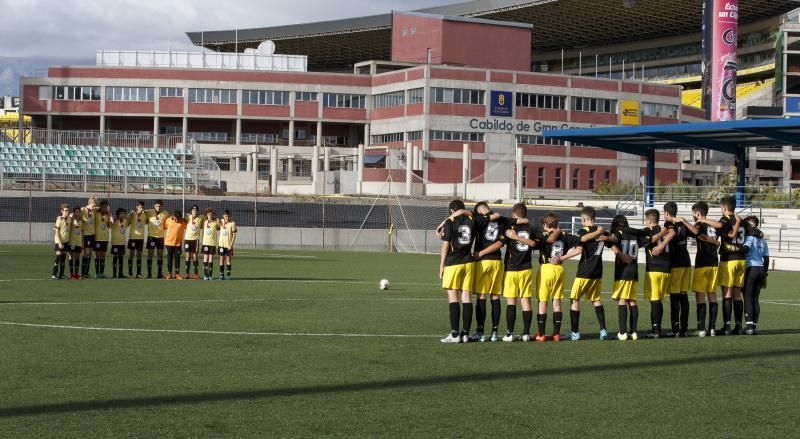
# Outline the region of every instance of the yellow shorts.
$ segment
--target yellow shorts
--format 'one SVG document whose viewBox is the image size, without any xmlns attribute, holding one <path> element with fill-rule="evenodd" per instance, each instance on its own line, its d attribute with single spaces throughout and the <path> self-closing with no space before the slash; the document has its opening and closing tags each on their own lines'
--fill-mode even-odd
<svg viewBox="0 0 800 439">
<path fill-rule="evenodd" d="M 652 272 L 647 272 L 645 281 L 644 294 L 646 300 L 652 301 L 662 301 L 667 293 L 670 286 L 670 273 Z"/>
<path fill-rule="evenodd" d="M 500 260 L 482 260 L 475 263 L 474 271 L 475 285 L 472 293 L 481 294 L 501 295 L 503 287 L 503 262 Z"/>
<path fill-rule="evenodd" d="M 693 291 L 699 293 L 715 293 L 717 288 L 718 276 L 718 267 L 702 267 L 698 268 L 695 268 L 694 272 L 693 287 Z"/>
<path fill-rule="evenodd" d="M 509 298 L 529 298 L 532 296 L 533 282 L 533 269 L 526 269 L 528 270 L 516 271 L 508 271 L 504 273 L 503 290 L 504 297 Z"/>
<path fill-rule="evenodd" d="M 744 286 L 745 278 L 746 262 L 743 260 L 734 260 L 720 263 L 718 275 L 719 285 L 726 287 L 738 287 L 740 288 Z"/>
<path fill-rule="evenodd" d="M 628 300 L 636 300 L 637 296 L 638 286 L 638 281 L 628 280 L 620 280 L 614 282 L 614 287 L 612 296 L 613 300 L 617 301 L 621 299 Z"/>
<path fill-rule="evenodd" d="M 671 285 L 670 294 L 678 294 L 682 292 L 688 292 L 691 284 L 691 267 L 680 267 L 678 268 L 672 268 L 670 276 L 670 283 Z"/>
<path fill-rule="evenodd" d="M 565 276 L 563 265 L 548 264 L 544 264 L 539 269 L 537 277 L 537 295 L 539 301 L 560 300 L 564 297 L 565 284 L 564 280 Z"/>
<path fill-rule="evenodd" d="M 445 267 L 442 283 L 442 288 L 446 290 L 463 291 L 471 292 L 473 287 L 474 279 L 474 263 L 470 262 L 470 263 L 448 266 Z"/>
<path fill-rule="evenodd" d="M 575 278 L 570 295 L 570 299 L 575 300 L 579 300 L 584 297 L 593 302 L 600 301 L 601 295 L 601 280 L 597 279 Z"/>
</svg>

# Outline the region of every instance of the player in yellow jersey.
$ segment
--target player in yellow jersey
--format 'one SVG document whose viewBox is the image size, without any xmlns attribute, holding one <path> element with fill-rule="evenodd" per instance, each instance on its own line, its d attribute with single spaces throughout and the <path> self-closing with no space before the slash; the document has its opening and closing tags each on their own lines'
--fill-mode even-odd
<svg viewBox="0 0 800 439">
<path fill-rule="evenodd" d="M 164 222 L 165 240 L 165 246 L 167 250 L 167 274 L 166 279 L 182 279 L 180 276 L 180 256 L 183 238 L 186 227 L 186 222 L 182 217 L 182 212 L 177 210 Z M 173 277 L 173 265 L 175 269 Z"/>
<path fill-rule="evenodd" d="M 69 246 L 70 256 L 70 279 L 81 279 L 81 257 L 83 241 L 83 221 L 82 208 L 78 207 L 75 207 L 70 216 L 70 221 L 71 225 L 70 230 Z"/>
<path fill-rule="evenodd" d="M 237 231 L 236 223 L 232 220 L 230 210 L 225 209 L 224 212 L 222 221 L 220 225 L 220 230 L 218 250 L 220 257 L 220 281 L 225 279 L 226 266 L 227 268 L 227 277 L 229 281 L 231 277 L 231 270 L 232 266 L 231 261 L 233 254 L 233 249 L 236 237 Z"/>
<path fill-rule="evenodd" d="M 200 214 L 198 205 L 192 205 L 191 214 L 185 217 L 186 225 L 186 230 L 184 236 L 184 246 L 186 269 L 184 279 L 190 279 L 190 267 L 193 262 L 194 269 L 194 279 L 199 279 L 198 260 L 198 251 L 199 241 L 202 235 L 204 217 Z"/>
<path fill-rule="evenodd" d="M 213 270 L 213 260 L 218 242 L 220 227 L 220 222 L 215 216 L 215 210 L 209 207 L 206 211 L 206 217 L 203 223 L 203 229 L 202 248 L 204 263 L 204 276 L 203 280 L 212 280 Z"/>
<path fill-rule="evenodd" d="M 95 196 L 88 198 L 87 206 L 81 208 L 82 222 L 82 228 L 81 232 L 83 237 L 82 246 L 83 254 L 81 271 L 84 278 L 88 278 L 89 276 L 92 252 L 94 246 L 95 224 L 95 215 L 98 209 L 97 204 L 97 200 Z"/>
<path fill-rule="evenodd" d="M 128 224 L 127 211 L 123 208 L 118 208 L 114 219 L 111 225 L 111 245 L 113 277 L 120 279 L 125 278 L 123 271 L 123 263 L 127 239 L 127 230 Z"/>
<path fill-rule="evenodd" d="M 68 204 L 61 204 L 60 209 L 60 214 L 57 218 L 54 226 L 55 258 L 52 273 L 52 279 L 64 279 L 66 257 L 69 250 L 69 243 L 71 230 L 70 213 L 70 209 Z"/>
<path fill-rule="evenodd" d="M 109 233 L 109 228 L 113 221 L 112 217 L 109 210 L 109 204 L 107 200 L 102 200 L 99 205 L 99 210 L 95 213 L 94 236 L 95 266 L 95 274 L 96 278 L 101 279 L 105 278 L 105 256 L 108 249 Z"/>
<path fill-rule="evenodd" d="M 163 228 L 164 223 L 169 216 L 168 213 L 162 210 L 163 202 L 160 200 L 155 201 L 153 209 L 147 210 L 145 212 L 147 216 L 148 225 L 147 252 L 147 279 L 152 279 L 152 267 L 154 253 L 157 253 L 158 259 L 157 263 L 158 273 L 157 278 L 162 280 L 163 276 L 164 229 Z"/>
<path fill-rule="evenodd" d="M 136 258 L 136 278 L 141 278 L 142 258 L 142 253 L 144 246 L 144 241 L 147 232 L 146 229 L 148 218 L 145 212 L 143 201 L 138 201 L 134 210 L 128 216 L 128 224 L 130 228 L 128 244 L 128 249 L 131 251 L 128 258 L 128 267 L 129 277 L 134 278 L 133 269 L 133 262 L 135 256 Z"/>
</svg>

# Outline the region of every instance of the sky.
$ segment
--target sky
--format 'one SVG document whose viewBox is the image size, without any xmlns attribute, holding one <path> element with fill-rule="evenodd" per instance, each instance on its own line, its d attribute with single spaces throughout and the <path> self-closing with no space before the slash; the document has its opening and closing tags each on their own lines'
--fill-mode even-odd
<svg viewBox="0 0 800 439">
<path fill-rule="evenodd" d="M 455 0 L 183 0 L 0 0 L 0 57 L 93 58 L 96 50 L 101 49 L 182 50 L 195 50 L 185 35 L 186 31 L 239 29 L 292 24 L 383 13 L 393 10 L 408 10 L 459 2 Z"/>
</svg>

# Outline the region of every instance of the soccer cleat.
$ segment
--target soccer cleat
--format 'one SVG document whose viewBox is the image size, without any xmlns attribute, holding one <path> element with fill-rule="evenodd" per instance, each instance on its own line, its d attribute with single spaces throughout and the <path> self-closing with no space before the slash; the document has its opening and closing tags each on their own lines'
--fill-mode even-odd
<svg viewBox="0 0 800 439">
<path fill-rule="evenodd" d="M 707 336 L 707 332 L 704 330 L 699 330 L 696 332 L 696 336 L 702 338 L 706 337 Z"/>
<path fill-rule="evenodd" d="M 175 276 L 176 281 L 177 280 L 183 280 L 183 277 L 181 275 L 177 274 Z"/>
<path fill-rule="evenodd" d="M 172 279 L 172 275 L 171 274 L 167 274 L 165 278 L 166 280 L 170 280 Z"/>
<path fill-rule="evenodd" d="M 537 333 L 535 337 L 535 341 L 539 343 L 542 343 L 546 341 L 547 339 L 547 337 L 541 334 Z"/>
<path fill-rule="evenodd" d="M 712 329 L 709 330 L 708 335 L 711 337 L 715 337 L 716 335 L 716 330 L 712 328 Z"/>
<path fill-rule="evenodd" d="M 608 335 L 608 331 L 605 329 L 601 329 L 599 336 L 600 340 L 608 340 L 609 336 Z"/>
<path fill-rule="evenodd" d="M 492 342 L 496 342 L 498 339 L 498 332 L 496 331 L 492 331 L 491 335 L 489 340 Z"/>
<path fill-rule="evenodd" d="M 617 339 L 621 341 L 625 341 L 628 340 L 628 336 L 629 337 L 627 333 L 618 333 L 617 335 Z"/>
<path fill-rule="evenodd" d="M 569 337 L 571 341 L 579 341 L 581 338 L 581 336 L 579 332 L 570 332 Z"/>
<path fill-rule="evenodd" d="M 529 334 L 525 334 L 521 336 L 521 341 L 524 342 L 530 342 L 531 340 L 531 336 Z"/>
<path fill-rule="evenodd" d="M 469 334 L 462 332 L 460 336 L 461 342 L 464 343 L 468 343 L 471 341 L 470 338 Z"/>
<path fill-rule="evenodd" d="M 200 280 L 200 275 L 197 273 L 195 273 L 193 277 L 194 280 Z"/>
<path fill-rule="evenodd" d="M 730 335 L 741 335 L 742 333 L 742 326 L 737 324 L 731 332 Z"/>
<path fill-rule="evenodd" d="M 56 275 L 52 275 L 51 278 L 53 280 L 58 280 L 58 277 Z"/>
<path fill-rule="evenodd" d="M 557 333 L 552 335 L 552 341 L 555 342 L 559 342 L 561 341 L 561 337 L 559 333 L 558 335 Z"/>
<path fill-rule="evenodd" d="M 664 338 L 673 338 L 677 337 L 677 333 L 671 330 L 662 336 L 666 337 Z"/>
<path fill-rule="evenodd" d="M 477 332 L 476 333 L 469 337 L 469 341 L 472 342 L 482 342 L 484 341 L 484 337 L 483 333 Z"/>
<path fill-rule="evenodd" d="M 745 331 L 745 335 L 755 335 L 755 330 L 753 328 L 749 328 Z"/>
<path fill-rule="evenodd" d="M 511 342 L 515 341 L 515 337 L 512 333 L 508 332 L 507 332 L 505 336 L 502 339 L 502 341 L 507 342 Z"/>
<path fill-rule="evenodd" d="M 730 327 L 726 326 L 725 325 L 721 331 L 720 331 L 719 335 L 722 336 L 727 336 L 731 335 Z"/>
<path fill-rule="evenodd" d="M 451 332 L 448 336 L 442 339 L 441 340 L 442 343 L 459 343 L 461 342 L 461 338 L 459 335 L 455 335 Z"/>
<path fill-rule="evenodd" d="M 630 339 L 634 341 L 638 340 L 638 333 L 634 332 L 630 334 Z"/>
<path fill-rule="evenodd" d="M 680 338 L 684 338 L 688 337 L 688 330 L 684 329 L 683 329 L 679 331 L 678 336 Z"/>
<path fill-rule="evenodd" d="M 646 338 L 651 339 L 659 339 L 661 336 L 662 335 L 655 331 L 649 331 L 645 336 Z"/>
</svg>

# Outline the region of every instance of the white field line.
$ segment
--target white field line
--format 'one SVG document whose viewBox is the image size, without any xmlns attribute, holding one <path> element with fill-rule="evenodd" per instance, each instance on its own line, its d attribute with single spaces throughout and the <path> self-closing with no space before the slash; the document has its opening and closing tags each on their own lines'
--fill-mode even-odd
<svg viewBox="0 0 800 439">
<path fill-rule="evenodd" d="M 778 305 L 789 306 L 800 306 L 800 303 L 789 303 L 774 301 L 761 301 L 761 303 L 768 304 Z"/>
<path fill-rule="evenodd" d="M 378 281 L 356 281 L 328 279 L 236 279 L 234 276 L 233 282 L 266 283 L 288 283 L 329 284 L 347 284 L 366 285 L 373 284 L 377 286 Z M 0 282 L 24 282 L 51 281 L 51 278 L 41 278 L 7 279 L 0 279 Z M 423 286 L 440 287 L 439 283 L 405 282 L 395 282 L 394 285 L 417 286 Z M 157 279 L 136 279 L 137 282 L 143 281 L 145 282 L 164 281 Z M 215 281 L 209 285 L 221 284 L 222 285 L 229 285 L 227 282 Z M 115 279 L 105 279 L 111 281 Z"/>
<path fill-rule="evenodd" d="M 385 298 L 363 299 L 335 298 L 263 298 L 241 299 L 208 299 L 186 300 L 142 300 L 120 301 L 86 301 L 64 302 L 10 302 L 4 303 L 0 302 L 0 306 L 50 306 L 73 305 L 119 305 L 142 304 L 186 304 L 209 303 L 236 303 L 259 302 L 273 302 L 277 301 L 292 302 L 302 302 L 306 301 L 313 302 L 404 302 L 431 301 L 442 302 L 446 299 L 441 298 Z"/>
<path fill-rule="evenodd" d="M 195 330 L 173 329 L 120 328 L 81 326 L 25 323 L 18 322 L 0 321 L 0 325 L 22 327 L 52 329 L 115 332 L 154 333 L 216 335 L 251 336 L 307 337 L 329 337 L 352 338 L 438 338 L 437 336 L 429 335 L 387 334 L 332 333 L 306 333 L 284 332 L 262 332 L 228 331 Z"/>
</svg>

